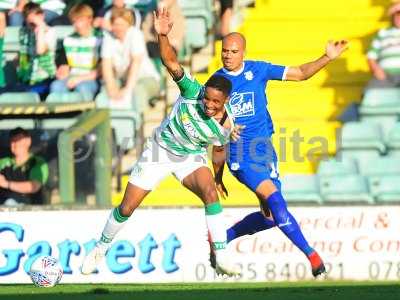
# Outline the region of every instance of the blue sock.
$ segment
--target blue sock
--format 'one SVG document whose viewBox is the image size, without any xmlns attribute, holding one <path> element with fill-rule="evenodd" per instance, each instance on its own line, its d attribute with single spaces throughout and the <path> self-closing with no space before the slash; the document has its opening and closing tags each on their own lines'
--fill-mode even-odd
<svg viewBox="0 0 400 300">
<path fill-rule="evenodd" d="M 272 220 L 266 219 L 262 213 L 258 211 L 259 212 L 254 212 L 248 215 L 240 221 L 227 230 L 227 241 L 228 243 L 233 240 L 241 236 L 249 234 L 253 234 L 257 232 L 269 229 L 275 226 L 275 222 Z"/>
<path fill-rule="evenodd" d="M 269 208 L 276 223 L 278 227 L 307 257 L 314 251 L 309 245 L 302 233 L 300 228 L 297 222 L 293 216 L 289 212 L 285 201 L 281 193 L 282 192 L 277 191 L 270 195 L 268 199 L 263 203 L 263 206 Z"/>
</svg>

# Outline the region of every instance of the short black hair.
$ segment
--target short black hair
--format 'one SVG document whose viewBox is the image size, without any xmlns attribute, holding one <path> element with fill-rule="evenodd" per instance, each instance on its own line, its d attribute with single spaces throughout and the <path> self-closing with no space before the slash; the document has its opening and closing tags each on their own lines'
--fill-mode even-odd
<svg viewBox="0 0 400 300">
<path fill-rule="evenodd" d="M 205 87 L 211 87 L 216 89 L 222 92 L 225 96 L 229 96 L 231 92 L 232 88 L 232 84 L 230 80 L 221 75 L 214 75 L 210 77 L 205 84 Z"/>
<path fill-rule="evenodd" d="M 13 137 L 20 135 L 24 136 L 25 137 L 29 137 L 31 136 L 29 132 L 21 127 L 16 127 L 18 128 L 12 129 L 9 133 L 9 137 L 10 141 Z"/>
<path fill-rule="evenodd" d="M 23 11 L 24 18 L 26 18 L 30 13 L 39 14 L 43 14 L 44 12 L 42 8 L 41 8 L 39 4 L 33 2 L 29 2 L 24 6 Z"/>
</svg>

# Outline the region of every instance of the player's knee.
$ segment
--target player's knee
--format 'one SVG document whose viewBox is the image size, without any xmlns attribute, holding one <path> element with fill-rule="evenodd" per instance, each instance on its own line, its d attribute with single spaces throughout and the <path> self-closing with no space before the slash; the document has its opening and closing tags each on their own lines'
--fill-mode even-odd
<svg viewBox="0 0 400 300">
<path fill-rule="evenodd" d="M 288 212 L 286 203 L 281 193 L 279 192 L 275 192 L 263 202 L 262 209 L 265 211 L 263 212 L 271 210 L 273 218 L 276 224 L 282 224 L 286 223 L 289 217 L 289 212 Z"/>
<path fill-rule="evenodd" d="M 275 223 L 279 225 L 282 224 L 284 224 L 288 222 L 289 215 L 287 209 L 279 209 L 273 216 Z"/>
</svg>

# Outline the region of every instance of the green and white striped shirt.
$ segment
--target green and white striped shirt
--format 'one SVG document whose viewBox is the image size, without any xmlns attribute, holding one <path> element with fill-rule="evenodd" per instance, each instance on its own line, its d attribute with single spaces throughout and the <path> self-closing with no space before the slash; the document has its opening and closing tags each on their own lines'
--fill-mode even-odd
<svg viewBox="0 0 400 300">
<path fill-rule="evenodd" d="M 185 74 L 183 78 L 177 82 L 180 91 L 180 95 L 172 109 L 169 115 L 155 131 L 154 136 L 155 141 L 163 148 L 176 155 L 203 154 L 207 153 L 207 148 L 210 144 L 218 146 L 224 145 L 228 143 L 234 126 L 233 121 L 233 115 L 230 108 L 226 103 L 225 107 L 232 128 L 227 129 L 220 125 L 216 119 L 207 116 L 204 111 L 203 96 L 204 98 L 204 87 L 196 80 Z"/>
<path fill-rule="evenodd" d="M 71 69 L 70 72 L 72 76 L 77 75 L 82 75 L 87 74 L 91 71 L 96 69 L 100 58 L 100 48 L 102 40 L 101 32 L 97 30 L 93 29 L 92 35 L 85 37 L 81 36 L 76 32 L 69 36 L 64 39 L 63 44 L 68 63 Z"/>
<path fill-rule="evenodd" d="M 400 29 L 395 27 L 380 30 L 377 35 L 373 40 L 370 48 L 367 55 L 369 59 L 373 59 L 378 61 L 379 65 L 383 68 L 386 73 L 393 75 L 400 75 Z"/>
<path fill-rule="evenodd" d="M 48 50 L 46 53 L 40 55 L 36 53 L 36 35 L 32 30 L 26 27 L 21 27 L 19 34 L 19 39 L 20 49 L 19 58 L 18 77 L 21 82 L 33 85 L 47 79 L 54 78 L 56 73 L 55 55 L 56 41 L 55 28 L 47 27 L 45 35 L 45 39 L 47 44 Z"/>
</svg>

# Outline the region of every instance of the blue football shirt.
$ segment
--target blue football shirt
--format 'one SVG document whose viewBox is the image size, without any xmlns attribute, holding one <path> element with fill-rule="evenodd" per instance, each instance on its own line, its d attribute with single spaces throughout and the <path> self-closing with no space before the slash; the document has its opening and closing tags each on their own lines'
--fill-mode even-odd
<svg viewBox="0 0 400 300">
<path fill-rule="evenodd" d="M 252 161 L 255 156 L 259 157 L 268 151 L 269 140 L 274 131 L 272 120 L 267 108 L 267 99 L 265 91 L 269 80 L 284 80 L 286 67 L 279 65 L 275 65 L 267 62 L 246 60 L 242 69 L 235 72 L 231 72 L 223 68 L 219 69 L 215 74 L 221 75 L 229 79 L 232 83 L 232 91 L 230 97 L 230 105 L 235 118 L 235 123 L 246 126 L 242 132 L 240 140 L 229 144 L 229 151 L 228 164 Z"/>
</svg>

